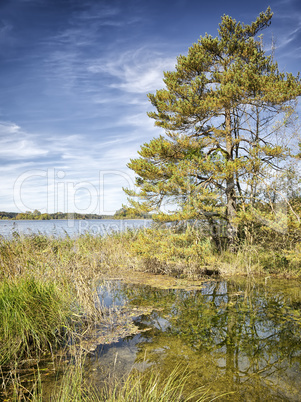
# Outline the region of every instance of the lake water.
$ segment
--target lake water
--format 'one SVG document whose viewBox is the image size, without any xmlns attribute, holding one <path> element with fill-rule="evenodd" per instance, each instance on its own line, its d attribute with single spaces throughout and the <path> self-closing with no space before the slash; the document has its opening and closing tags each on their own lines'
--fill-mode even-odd
<svg viewBox="0 0 301 402">
<path fill-rule="evenodd" d="M 71 237 L 76 237 L 88 233 L 95 235 L 105 235 L 114 232 L 124 231 L 129 229 L 134 230 L 145 227 L 150 227 L 152 220 L 133 220 L 135 219 L 127 220 L 99 219 L 95 220 L 69 220 L 43 220 L 0 220 L 0 236 L 11 237 L 14 232 L 25 235 L 42 233 L 51 236 L 64 236 L 68 235 Z"/>
</svg>

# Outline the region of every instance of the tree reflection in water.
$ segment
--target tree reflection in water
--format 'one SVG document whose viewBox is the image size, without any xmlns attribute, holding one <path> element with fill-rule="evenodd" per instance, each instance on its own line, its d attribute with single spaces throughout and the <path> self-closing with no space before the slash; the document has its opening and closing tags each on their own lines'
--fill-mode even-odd
<svg viewBox="0 0 301 402">
<path fill-rule="evenodd" d="M 250 281 L 209 281 L 201 291 L 169 290 L 160 290 L 145 286 L 126 287 L 123 291 L 132 304 L 151 306 L 155 309 L 150 316 L 142 316 L 136 320 L 140 328 L 149 327 L 150 331 L 144 333 L 137 346 L 138 350 L 136 362 L 140 362 L 146 359 L 152 366 L 157 365 L 161 372 L 169 373 L 178 364 L 188 367 L 189 375 L 188 389 L 208 384 L 212 390 L 218 394 L 235 390 L 235 394 L 224 396 L 223 400 L 257 401 L 301 400 L 301 375 L 300 366 L 301 344 L 301 323 L 300 308 L 301 294 L 298 284 L 279 281 L 267 285 Z M 290 288 L 284 290 L 284 284 Z"/>
</svg>

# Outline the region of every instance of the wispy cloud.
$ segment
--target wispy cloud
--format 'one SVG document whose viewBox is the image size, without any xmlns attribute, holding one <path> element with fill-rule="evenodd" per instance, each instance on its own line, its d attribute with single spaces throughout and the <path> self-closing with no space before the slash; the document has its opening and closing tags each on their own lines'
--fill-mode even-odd
<svg viewBox="0 0 301 402">
<path fill-rule="evenodd" d="M 15 42 L 15 40 L 12 35 L 13 29 L 13 25 L 9 22 L 2 19 L 0 21 L 0 45 L 1 45 L 0 49 L 0 53 L 4 54 L 6 53 L 8 48 L 12 46 Z"/>
<path fill-rule="evenodd" d="M 26 132 L 16 124 L 1 122 L 0 127 L 0 157 L 2 161 L 2 167 L 0 175 L 1 185 L 0 205 L 2 209 L 17 210 L 30 210 L 38 208 L 44 211 L 52 212 L 56 211 L 59 204 L 64 211 L 79 212 L 114 213 L 126 199 L 121 187 L 132 185 L 133 181 L 133 174 L 126 167 L 129 158 L 135 156 L 135 150 L 130 142 L 123 141 L 119 138 L 109 139 L 101 138 L 93 143 L 87 141 L 84 135 L 70 135 L 62 138 L 55 135 L 50 136 L 42 142 L 41 137 Z"/>
<path fill-rule="evenodd" d="M 291 72 L 294 68 L 296 73 L 301 67 L 295 63 L 300 58 L 301 38 L 301 3 L 297 0 L 282 0 L 277 2 L 272 8 L 274 12 L 272 23 L 269 35 L 273 35 L 272 41 L 274 42 L 276 60 L 278 60 L 282 69 L 287 70 L 289 64 Z"/>
<path fill-rule="evenodd" d="M 107 74 L 115 78 L 116 83 L 110 84 L 111 87 L 126 91 L 132 93 L 147 93 L 163 86 L 163 71 L 170 70 L 174 68 L 176 62 L 175 57 L 165 57 L 157 51 L 152 51 L 144 47 L 133 50 L 129 50 L 120 55 L 112 54 L 105 58 L 97 60 L 88 67 L 88 71 L 94 73 Z"/>
<path fill-rule="evenodd" d="M 2 160 L 27 159 L 32 159 L 43 156 L 47 155 L 48 151 L 44 148 L 39 146 L 36 141 L 35 137 L 33 135 L 29 135 L 21 129 L 18 125 L 11 123 L 0 122 L 0 157 Z"/>
<path fill-rule="evenodd" d="M 3 20 L 0 20 L 0 36 L 1 40 L 5 38 L 4 37 L 12 30 L 12 25 L 8 23 Z"/>
</svg>

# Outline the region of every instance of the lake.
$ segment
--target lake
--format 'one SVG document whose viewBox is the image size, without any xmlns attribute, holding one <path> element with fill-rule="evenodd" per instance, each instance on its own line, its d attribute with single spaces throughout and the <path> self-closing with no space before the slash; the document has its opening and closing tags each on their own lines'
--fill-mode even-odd
<svg viewBox="0 0 301 402">
<path fill-rule="evenodd" d="M 135 230 L 139 228 L 148 227 L 151 225 L 151 220 L 136 219 L 122 220 L 106 219 L 84 220 L 69 220 L 0 220 L 0 236 L 11 237 L 15 231 L 21 235 L 38 234 L 45 234 L 51 236 L 57 236 L 61 237 L 67 235 L 71 237 L 76 237 L 88 233 L 95 235 L 105 235 L 114 232 L 118 232 L 128 230 Z"/>
</svg>

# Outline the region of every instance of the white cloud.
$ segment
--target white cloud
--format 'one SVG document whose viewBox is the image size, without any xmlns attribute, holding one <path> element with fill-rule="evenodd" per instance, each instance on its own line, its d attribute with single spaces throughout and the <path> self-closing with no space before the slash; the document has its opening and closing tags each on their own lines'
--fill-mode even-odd
<svg viewBox="0 0 301 402">
<path fill-rule="evenodd" d="M 26 132 L 16 124 L 1 122 L 0 127 L 0 155 L 4 160 L 0 175 L 1 186 L 0 209 L 13 211 L 38 209 L 45 212 L 56 212 L 58 209 L 71 212 L 83 212 L 108 213 L 113 213 L 126 201 L 126 197 L 122 190 L 122 186 L 132 185 L 135 175 L 125 166 L 130 158 L 136 156 L 137 145 L 129 139 L 122 141 L 121 137 L 93 139 L 93 143 L 82 135 L 70 135 L 63 137 L 56 135 L 46 135 L 42 132 L 39 137 Z M 91 211 L 91 206 L 97 206 L 95 211 Z M 43 140 L 43 148 L 38 144 Z"/>
<path fill-rule="evenodd" d="M 120 10 L 118 7 L 114 6 L 110 6 L 106 4 L 102 3 L 96 3 L 92 2 L 94 3 L 87 3 L 88 9 L 85 10 L 80 12 L 75 15 L 75 19 L 81 21 L 81 20 L 85 22 L 85 24 L 87 20 L 106 20 L 111 17 L 116 17 L 119 13 L 120 15 Z"/>
<path fill-rule="evenodd" d="M 106 7 L 93 1 L 82 7 L 85 11 L 70 14 L 70 18 L 66 22 L 66 28 L 55 32 L 49 37 L 42 37 L 39 42 L 43 50 L 37 59 L 37 74 L 40 81 L 36 81 L 42 90 L 42 103 L 35 112 L 29 103 L 25 123 L 35 127 L 35 134 L 24 128 L 12 123 L 0 122 L 0 156 L 4 161 L 0 176 L 2 191 L 0 198 L 0 205 L 11 205 L 5 210 L 17 210 L 13 203 L 13 187 L 19 177 L 30 171 L 39 170 L 47 174 L 63 173 L 63 179 L 55 178 L 55 183 L 48 182 L 45 177 L 33 176 L 24 182 L 22 189 L 22 196 L 27 209 L 43 209 L 48 208 L 48 212 L 55 212 L 58 205 L 64 205 L 66 194 L 58 192 L 56 185 L 88 183 L 98 189 L 103 209 L 110 209 L 111 213 L 120 208 L 126 197 L 122 190 L 122 186 L 127 186 L 126 178 L 133 182 L 134 174 L 126 166 L 130 159 L 136 157 L 140 145 L 154 136 L 158 129 L 153 127 L 153 120 L 148 117 L 146 113 L 151 107 L 146 94 L 163 87 L 163 70 L 173 70 L 176 58 L 146 47 L 120 52 L 122 39 L 116 35 L 110 42 L 102 41 L 102 35 L 106 35 L 110 28 L 100 31 L 103 25 L 127 25 L 138 21 L 125 18 L 116 7 Z M 78 208 L 85 207 L 87 201 L 85 191 L 77 193 Z M 101 174 L 107 174 L 104 190 L 100 190 L 100 178 Z M 54 192 L 60 200 L 49 203 L 47 197 Z M 56 105 L 62 105 L 60 110 Z M 33 97 L 40 95 L 33 93 Z M 82 128 L 86 124 L 87 130 Z"/>
<path fill-rule="evenodd" d="M 43 156 L 47 155 L 48 151 L 38 145 L 34 136 L 22 131 L 20 127 L 15 124 L 11 123 L 5 123 L 1 122 L 0 125 L 0 157 L 4 159 L 29 159 Z"/>
<path fill-rule="evenodd" d="M 136 93 L 141 94 L 161 88 L 164 86 L 163 79 L 163 71 L 174 69 L 176 59 L 173 57 L 165 57 L 159 53 L 145 48 L 141 48 L 136 50 L 127 51 L 118 57 L 112 54 L 104 59 L 100 59 L 89 66 L 88 71 L 95 73 L 104 73 L 110 75 L 116 79 L 117 78 L 118 82 L 110 85 L 113 88 L 117 88 L 130 93 Z"/>
</svg>

